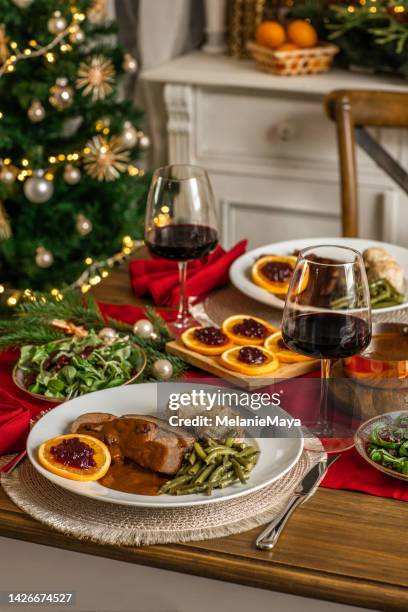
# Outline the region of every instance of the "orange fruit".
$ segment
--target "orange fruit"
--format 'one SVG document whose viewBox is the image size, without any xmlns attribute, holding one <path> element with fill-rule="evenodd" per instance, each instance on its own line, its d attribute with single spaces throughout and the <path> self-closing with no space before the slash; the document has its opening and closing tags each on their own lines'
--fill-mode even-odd
<svg viewBox="0 0 408 612">
<path fill-rule="evenodd" d="M 239 346 L 230 348 L 223 353 L 220 358 L 221 365 L 228 369 L 239 372 L 243 374 L 257 376 L 270 374 L 279 368 L 279 361 L 275 354 L 262 347 L 254 345 L 248 345 L 244 346 Z M 240 359 L 240 352 L 245 349 L 254 349 L 263 353 L 266 359 L 261 364 L 248 364 Z"/>
<path fill-rule="evenodd" d="M 291 51 L 298 50 L 299 48 L 299 46 L 295 44 L 290 42 L 287 42 L 277 47 L 276 51 Z"/>
<path fill-rule="evenodd" d="M 225 320 L 222 325 L 222 330 L 230 339 L 233 343 L 240 345 L 248 345 L 249 342 L 253 345 L 263 345 L 266 337 L 278 330 L 263 319 L 257 317 L 246 315 L 234 315 Z M 260 333 L 263 327 L 265 333 L 259 337 L 254 337 L 251 335 L 245 335 L 235 328 L 238 326 L 242 326 L 243 322 L 247 329 L 249 328 L 254 332 L 257 327 Z"/>
<path fill-rule="evenodd" d="M 254 283 L 277 295 L 285 295 L 288 291 L 292 274 L 288 278 L 283 281 L 273 281 L 264 274 L 263 269 L 268 265 L 275 264 L 279 265 L 284 264 L 288 265 L 293 271 L 295 267 L 297 259 L 295 256 L 283 256 L 267 255 L 258 259 L 253 266 L 251 272 L 251 276 Z"/>
<path fill-rule="evenodd" d="M 38 454 L 38 458 L 41 465 L 51 472 L 59 476 L 73 480 L 80 481 L 96 481 L 103 477 L 109 469 L 111 461 L 111 456 L 108 447 L 101 441 L 91 436 L 80 434 L 67 434 L 55 437 L 45 442 L 39 447 Z M 77 465 L 81 460 L 87 464 L 83 467 Z M 61 454 L 64 454 L 64 462 L 61 461 Z"/>
<path fill-rule="evenodd" d="M 318 40 L 317 32 L 313 26 L 309 22 L 302 20 L 295 20 L 290 23 L 287 30 L 288 37 L 291 42 L 297 45 L 302 48 L 311 48 L 315 46 Z"/>
<path fill-rule="evenodd" d="M 196 326 L 188 329 L 181 334 L 181 339 L 185 346 L 200 354 L 207 355 L 219 355 L 227 349 L 233 346 L 231 341 L 222 331 L 210 326 L 206 327 Z M 219 332 L 225 337 L 225 341 L 221 344 L 213 345 L 202 342 L 197 337 L 195 332 L 199 330 L 214 330 Z"/>
<path fill-rule="evenodd" d="M 275 21 L 264 21 L 257 27 L 255 35 L 255 39 L 258 44 L 267 47 L 275 49 L 281 45 L 286 41 L 286 33 L 284 28 L 279 22 Z"/>
<path fill-rule="evenodd" d="M 292 363 L 308 361 L 312 360 L 311 358 L 304 355 L 299 354 L 292 351 L 287 348 L 283 341 L 281 332 L 278 331 L 266 339 L 264 344 L 265 348 L 277 356 L 278 360 L 282 363 Z"/>
</svg>

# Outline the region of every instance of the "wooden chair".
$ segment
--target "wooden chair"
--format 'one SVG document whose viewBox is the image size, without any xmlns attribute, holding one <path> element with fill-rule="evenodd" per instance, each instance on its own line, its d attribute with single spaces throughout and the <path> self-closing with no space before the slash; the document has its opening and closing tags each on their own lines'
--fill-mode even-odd
<svg viewBox="0 0 408 612">
<path fill-rule="evenodd" d="M 341 177 L 342 229 L 343 237 L 358 237 L 358 187 L 355 146 L 356 143 L 408 194 L 408 174 L 394 158 L 384 149 L 366 129 L 368 127 L 408 128 L 408 93 L 355 90 L 336 90 L 327 95 L 325 99 L 325 106 L 328 116 L 336 123 Z"/>
</svg>

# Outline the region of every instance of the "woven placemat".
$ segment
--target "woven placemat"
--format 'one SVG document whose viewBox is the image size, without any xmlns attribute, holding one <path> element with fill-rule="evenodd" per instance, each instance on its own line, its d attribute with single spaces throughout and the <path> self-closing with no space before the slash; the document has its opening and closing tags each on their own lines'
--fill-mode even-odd
<svg viewBox="0 0 408 612">
<path fill-rule="evenodd" d="M 207 297 L 203 305 L 207 315 L 215 324 L 220 325 L 228 317 L 235 314 L 243 314 L 255 316 L 262 318 L 274 325 L 280 327 L 283 311 L 261 303 L 247 296 L 241 292 L 232 285 L 228 285 Z M 387 322 L 408 323 L 408 308 L 393 312 L 382 313 L 372 310 L 372 318 L 374 323 Z"/>
<path fill-rule="evenodd" d="M 308 470 L 324 457 L 324 453 L 304 452 L 295 466 L 285 475 L 274 483 L 255 492 L 229 501 L 184 508 L 165 508 L 159 509 L 132 507 L 96 501 L 69 492 L 51 483 L 35 470 L 27 459 L 8 476 L 2 475 L 1 482 L 4 490 L 16 505 L 35 519 L 67 535 L 102 544 L 134 546 L 195 541 L 226 536 L 246 531 L 271 521 L 284 507 L 297 485 Z"/>
</svg>

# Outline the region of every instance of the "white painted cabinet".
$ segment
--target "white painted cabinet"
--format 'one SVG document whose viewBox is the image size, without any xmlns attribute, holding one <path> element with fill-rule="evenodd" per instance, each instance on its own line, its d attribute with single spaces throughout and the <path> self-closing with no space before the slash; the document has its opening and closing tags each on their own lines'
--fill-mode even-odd
<svg viewBox="0 0 408 612">
<path fill-rule="evenodd" d="M 238 61 L 222 56 L 213 57 L 197 52 L 144 72 L 143 77 L 150 109 L 153 139 L 167 147 L 167 163 L 195 163 L 208 169 L 214 186 L 222 227 L 222 243 L 228 247 L 245 236 L 253 247 L 279 240 L 311 236 L 334 236 L 340 234 L 340 198 L 335 127 L 326 117 L 323 108 L 323 95 L 336 88 L 407 90 L 405 81 L 357 75 L 346 72 L 334 71 L 325 75 L 297 77 L 276 77 L 259 72 L 252 63 Z M 408 245 L 408 198 L 362 153 L 358 153 L 361 229 L 362 236 Z M 408 137 L 402 130 L 383 130 L 377 137 L 404 166 L 408 160 Z M 159 109 L 164 102 L 164 115 Z M 164 130 L 167 138 L 162 140 Z"/>
</svg>

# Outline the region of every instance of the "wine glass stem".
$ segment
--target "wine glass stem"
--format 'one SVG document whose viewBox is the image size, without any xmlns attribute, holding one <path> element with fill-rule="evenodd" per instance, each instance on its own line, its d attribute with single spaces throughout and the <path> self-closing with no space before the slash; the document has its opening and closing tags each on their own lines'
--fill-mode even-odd
<svg viewBox="0 0 408 612">
<path fill-rule="evenodd" d="M 322 437 L 330 437 L 332 433 L 332 427 L 329 421 L 329 410 L 328 401 L 330 377 L 331 361 L 330 359 L 321 359 L 321 384 L 320 409 L 319 418 L 316 427 L 316 434 Z"/>
<path fill-rule="evenodd" d="M 177 321 L 180 322 L 186 321 L 189 317 L 188 297 L 186 289 L 187 273 L 187 261 L 178 262 L 180 289 L 179 311 L 178 309 Z"/>
</svg>

